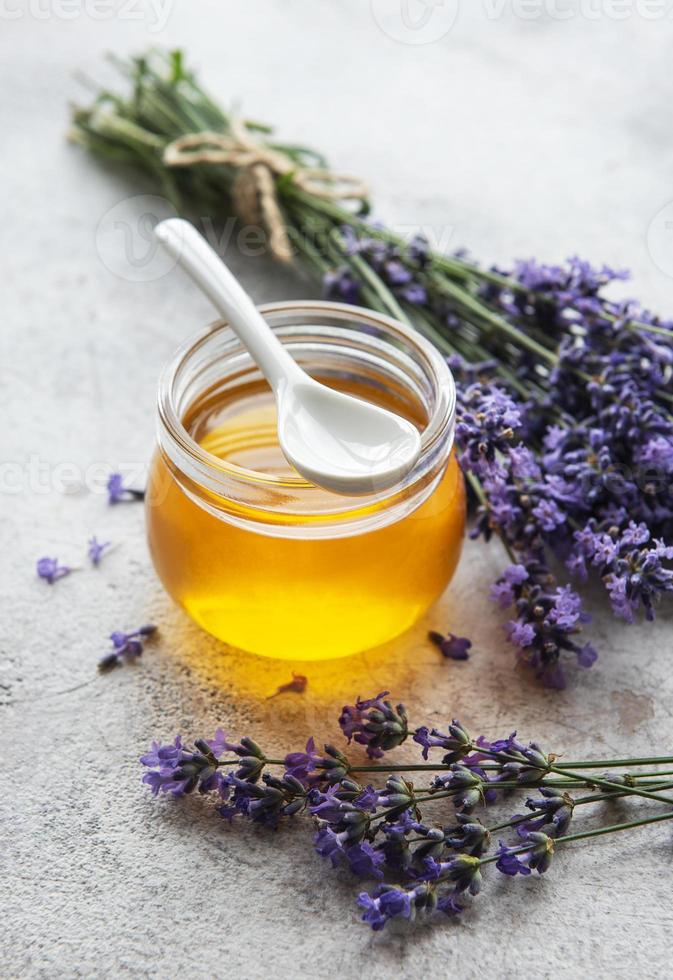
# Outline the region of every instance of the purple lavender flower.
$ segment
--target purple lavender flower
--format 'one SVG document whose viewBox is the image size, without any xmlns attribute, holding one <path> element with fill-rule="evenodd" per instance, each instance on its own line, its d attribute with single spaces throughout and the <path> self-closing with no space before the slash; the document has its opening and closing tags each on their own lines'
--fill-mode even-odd
<svg viewBox="0 0 673 980">
<path fill-rule="evenodd" d="M 333 746 L 329 745 L 324 745 L 324 756 L 316 751 L 314 738 L 310 737 L 307 742 L 305 751 L 289 753 L 285 758 L 286 772 L 298 779 L 307 786 L 313 786 L 323 782 L 337 784 L 342 782 L 349 772 L 350 764 L 346 756 Z"/>
<path fill-rule="evenodd" d="M 140 762 L 145 766 L 150 767 L 151 771 L 143 775 L 142 782 L 150 786 L 153 795 L 170 792 L 175 796 L 183 795 L 188 780 L 179 781 L 175 780 L 174 773 L 180 762 L 182 755 L 182 739 L 178 734 L 173 743 L 163 744 L 156 741 L 152 742 L 151 751 L 140 757 Z"/>
<path fill-rule="evenodd" d="M 114 471 L 109 477 L 107 482 L 108 504 L 115 504 L 128 501 L 139 501 L 144 500 L 145 495 L 144 491 L 126 487 L 124 483 L 122 474 Z"/>
<path fill-rule="evenodd" d="M 483 759 L 496 760 L 500 765 L 500 777 L 509 780 L 514 779 L 518 782 L 523 784 L 535 782 L 547 775 L 556 758 L 553 753 L 546 753 L 535 741 L 526 745 L 516 739 L 516 730 L 505 739 L 490 741 L 481 736 L 477 739 L 478 755 Z"/>
<path fill-rule="evenodd" d="M 507 625 L 507 634 L 508 638 L 512 644 L 522 649 L 532 646 L 536 636 L 536 631 L 534 627 L 531 623 L 523 623 L 516 620 L 510 620 Z"/>
<path fill-rule="evenodd" d="M 88 547 L 87 554 L 91 562 L 95 567 L 99 566 L 105 551 L 112 546 L 110 541 L 99 543 L 95 535 L 88 541 Z"/>
<path fill-rule="evenodd" d="M 520 564 L 513 564 L 508 567 L 504 573 L 491 588 L 491 599 L 499 604 L 502 609 L 514 604 L 516 596 L 514 591 L 516 587 L 521 585 L 528 577 L 528 573 L 524 566 Z"/>
<path fill-rule="evenodd" d="M 586 563 L 598 568 L 608 591 L 615 614 L 632 623 L 640 606 L 644 608 L 647 619 L 654 619 L 654 606 L 665 592 L 673 591 L 673 569 L 667 568 L 663 563 L 673 560 L 673 548 L 659 540 L 651 541 L 651 532 L 644 522 L 629 521 L 621 530 L 614 524 L 606 531 L 596 529 L 596 521 L 590 521 L 585 527 L 574 533 L 575 549 L 571 557 L 574 566 L 586 578 Z"/>
<path fill-rule="evenodd" d="M 565 522 L 566 516 L 560 509 L 553 499 L 540 499 L 532 509 L 531 512 L 535 518 L 539 527 L 543 532 L 548 533 L 553 532 Z"/>
<path fill-rule="evenodd" d="M 478 772 L 454 762 L 451 766 L 451 771 L 434 777 L 432 783 L 433 790 L 448 791 L 454 793 L 453 802 L 456 810 L 468 813 L 477 805 L 485 801 L 485 780 Z"/>
<path fill-rule="evenodd" d="M 452 892 L 439 896 L 437 903 L 437 910 L 440 911 L 450 917 L 454 917 L 459 915 L 465 911 L 465 906 L 459 901 L 457 896 Z"/>
<path fill-rule="evenodd" d="M 315 740 L 311 736 L 307 742 L 305 751 L 288 753 L 285 758 L 285 767 L 286 773 L 298 779 L 305 785 L 309 785 L 312 780 L 317 781 L 316 777 L 312 775 L 315 769 L 315 765 L 320 759 L 320 755 L 315 750 Z"/>
<path fill-rule="evenodd" d="M 551 864 L 554 852 L 554 839 L 539 831 L 532 831 L 525 834 L 525 839 L 528 846 L 520 846 L 508 847 L 501 841 L 498 851 L 497 869 L 506 875 L 513 876 L 518 874 L 527 875 L 534 869 L 540 874 L 545 873 Z"/>
<path fill-rule="evenodd" d="M 540 787 L 541 798 L 527 798 L 526 805 L 529 809 L 538 812 L 542 811 L 540 815 L 517 824 L 517 833 L 525 838 L 530 831 L 537 831 L 547 824 L 551 824 L 556 837 L 566 833 L 573 816 L 574 806 L 574 800 L 567 793 L 563 793 L 556 788 Z"/>
<path fill-rule="evenodd" d="M 323 285 L 324 293 L 326 298 L 352 304 L 357 304 L 360 297 L 360 285 L 353 275 L 349 267 L 343 266 L 324 274 Z"/>
<path fill-rule="evenodd" d="M 531 556 L 526 565 L 527 576 L 523 579 L 520 572 L 509 571 L 496 585 L 496 597 L 502 601 L 512 595 L 518 618 L 509 621 L 506 628 L 509 640 L 518 648 L 520 659 L 534 669 L 547 686 L 561 688 L 566 684 L 561 662 L 561 655 L 566 652 L 574 654 L 579 666 L 588 667 L 596 660 L 596 654 L 591 644 L 577 644 L 573 638 L 590 618 L 582 609 L 580 597 L 568 586 L 554 588 L 554 578 L 539 557 Z M 516 569 L 523 566 L 511 566 Z"/>
<path fill-rule="evenodd" d="M 366 892 L 361 893 L 358 898 L 358 905 L 365 910 L 361 920 L 367 923 L 376 931 L 383 929 L 386 923 L 392 919 L 398 917 L 413 919 L 417 910 L 433 911 L 437 906 L 436 890 L 428 883 L 422 883 L 409 890 L 394 885 L 382 884 L 371 895 Z"/>
<path fill-rule="evenodd" d="M 375 812 L 379 804 L 380 792 L 368 784 L 357 797 L 353 801 L 357 807 L 368 812 Z"/>
<path fill-rule="evenodd" d="M 219 811 L 228 818 L 237 813 L 243 813 L 255 821 L 273 824 L 275 817 L 291 814 L 305 805 L 307 788 L 293 777 L 286 774 L 282 780 L 267 781 L 263 793 L 245 787 L 256 784 L 266 763 L 262 750 L 252 739 L 245 737 L 238 743 L 230 743 L 223 731 L 219 728 L 212 739 L 196 739 L 191 749 L 178 736 L 173 744 L 165 745 L 154 742 L 150 752 L 141 757 L 141 762 L 152 770 L 142 778 L 155 792 L 170 792 L 174 795 L 183 795 L 197 789 L 202 793 L 217 792 L 225 804 Z M 225 775 L 220 769 L 224 753 L 232 753 L 236 758 L 237 769 Z"/>
<path fill-rule="evenodd" d="M 314 836 L 314 846 L 317 853 L 321 857 L 329 859 L 335 869 L 341 862 L 344 853 L 339 840 L 339 837 L 330 826 L 326 825 L 320 828 Z"/>
<path fill-rule="evenodd" d="M 442 827 L 428 826 L 412 819 L 412 830 L 414 837 L 410 852 L 414 865 L 424 867 L 423 863 L 426 858 L 440 859 L 447 847 L 446 831 Z M 404 812 L 409 816 L 409 811 Z"/>
<path fill-rule="evenodd" d="M 428 858 L 424 861 L 425 871 L 421 877 L 429 881 L 436 881 L 440 880 L 453 882 L 456 894 L 467 891 L 474 896 L 478 894 L 482 886 L 481 863 L 480 858 L 465 854 L 461 854 L 445 862 L 437 862 L 432 858 Z"/>
<path fill-rule="evenodd" d="M 359 744 L 364 745 L 370 758 L 380 758 L 387 751 L 399 746 L 408 736 L 407 715 L 403 704 L 399 704 L 394 709 L 391 702 L 383 700 L 388 692 L 384 691 L 373 698 L 364 700 L 358 698 L 354 706 L 345 705 L 338 722 L 349 742 L 353 740 Z"/>
<path fill-rule="evenodd" d="M 519 874 L 526 876 L 531 874 L 531 870 L 526 862 L 522 861 L 516 849 L 507 846 L 504 842 L 500 841 L 498 851 L 498 860 L 495 867 L 503 874 L 510 876 L 515 876 Z"/>
<path fill-rule="evenodd" d="M 447 751 L 442 761 L 445 765 L 457 762 L 464 758 L 473 749 L 473 743 L 471 737 L 465 728 L 458 720 L 454 719 L 447 729 L 447 733 L 443 733 L 437 729 L 429 729 L 423 725 L 416 729 L 412 739 L 423 747 L 422 757 L 427 761 L 429 749 L 437 747 Z"/>
<path fill-rule="evenodd" d="M 416 234 L 410 241 L 408 247 L 408 254 L 410 259 L 421 267 L 423 267 L 429 262 L 429 244 L 426 238 L 420 234 Z"/>
<path fill-rule="evenodd" d="M 317 819 L 319 828 L 330 826 L 336 835 L 341 846 L 349 846 L 362 843 L 369 830 L 371 817 L 367 811 L 355 805 L 352 799 L 349 788 L 344 789 L 337 786 L 331 786 L 324 793 L 316 789 L 310 790 L 309 803 L 309 811 Z"/>
<path fill-rule="evenodd" d="M 232 775 L 236 780 L 256 783 L 259 779 L 267 762 L 264 752 L 252 738 L 245 736 L 238 743 L 222 742 L 222 750 L 230 752 L 238 757 L 238 767 Z M 287 777 L 296 778 L 291 774 L 286 772 Z"/>
<path fill-rule="evenodd" d="M 364 878 L 383 878 L 382 866 L 385 860 L 383 853 L 375 849 L 368 842 L 364 841 L 345 849 L 344 853 L 350 869 L 356 876 Z"/>
<path fill-rule="evenodd" d="M 665 567 L 663 562 L 673 560 L 673 546 L 665 545 L 663 541 L 654 541 L 652 547 L 636 548 L 625 552 L 622 544 L 619 557 L 614 561 L 612 570 L 604 574 L 604 579 L 615 614 L 629 622 L 633 622 L 638 609 L 642 604 L 647 620 L 654 620 L 654 606 L 664 593 L 673 591 L 673 569 Z"/>
<path fill-rule="evenodd" d="M 430 631 L 428 635 L 430 640 L 439 648 L 443 656 L 448 659 L 459 660 L 468 660 L 470 655 L 468 651 L 471 647 L 472 643 L 469 639 L 457 636 L 451 633 L 446 636 L 436 631 Z"/>
<path fill-rule="evenodd" d="M 147 624 L 132 632 L 115 631 L 109 636 L 114 649 L 99 661 L 99 670 L 104 672 L 121 665 L 125 662 L 130 662 L 138 658 L 143 653 L 143 641 L 156 632 L 157 627 L 151 624 Z"/>
<path fill-rule="evenodd" d="M 379 807 L 389 810 L 388 818 L 392 819 L 404 812 L 415 812 L 415 797 L 413 784 L 400 775 L 389 775 L 386 780 L 385 790 L 379 792 L 377 802 Z"/>
<path fill-rule="evenodd" d="M 342 245 L 347 256 L 356 255 L 369 266 L 397 298 L 413 306 L 428 306 L 429 294 L 422 277 L 428 260 L 427 243 L 418 235 L 406 249 L 373 237 L 357 235 L 352 227 L 344 226 L 341 230 Z M 360 296 L 360 284 L 353 270 L 348 267 L 327 274 L 322 281 L 328 283 L 330 297 L 337 298 L 342 291 L 349 292 L 352 283 L 357 289 L 357 296 L 348 302 L 357 302 Z"/>
<path fill-rule="evenodd" d="M 383 929 L 387 921 L 395 917 L 412 918 L 412 907 L 413 893 L 396 886 L 381 885 L 373 895 L 363 891 L 358 897 L 358 905 L 365 910 L 361 920 L 370 925 L 375 932 Z"/>
<path fill-rule="evenodd" d="M 476 382 L 461 393 L 459 420 L 456 427 L 456 442 L 459 448 L 461 465 L 480 477 L 499 476 L 502 472 L 502 465 L 498 458 L 499 454 L 506 452 L 521 421 L 521 414 L 515 403 L 505 391 L 494 385 L 487 385 Z"/>
<path fill-rule="evenodd" d="M 385 857 L 383 852 L 374 848 L 366 841 L 344 847 L 340 840 L 340 835 L 336 834 L 330 827 L 323 827 L 316 834 L 314 840 L 316 852 L 322 857 L 328 858 L 334 868 L 345 862 L 356 876 L 364 878 L 383 878 L 382 866 L 385 862 Z"/>
<path fill-rule="evenodd" d="M 411 272 L 398 258 L 391 258 L 384 263 L 383 270 L 386 281 L 391 285 L 395 286 L 408 284 L 412 278 Z"/>
<path fill-rule="evenodd" d="M 480 857 L 489 850 L 491 839 L 491 835 L 487 829 L 481 822 L 470 815 L 459 813 L 455 815 L 459 825 L 445 834 L 445 842 L 447 846 L 455 850 L 463 852 L 475 857 Z"/>
<path fill-rule="evenodd" d="M 388 868 L 399 873 L 406 873 L 412 864 L 413 856 L 407 837 L 407 832 L 399 827 L 399 821 L 392 823 L 383 823 L 379 831 L 386 838 L 378 843 L 377 848 L 384 856 L 385 863 Z"/>
<path fill-rule="evenodd" d="M 235 808 L 237 812 L 243 814 L 254 822 L 276 829 L 282 817 L 291 817 L 305 808 L 307 800 L 306 787 L 292 776 L 286 774 L 280 779 L 264 772 L 260 783 L 239 778 L 235 775 L 229 776 L 229 784 L 236 788 Z M 222 813 L 224 808 L 219 808 L 222 816 L 229 816 L 228 812 Z"/>
<path fill-rule="evenodd" d="M 178 734 L 173 743 L 165 744 L 153 742 L 150 751 L 140 758 L 141 763 L 151 770 L 142 776 L 142 782 L 149 785 L 153 794 L 168 793 L 174 796 L 182 796 L 197 789 L 202 793 L 222 791 L 224 777 L 218 771 L 218 762 L 221 752 L 217 750 L 221 743 L 222 733 L 218 730 L 213 741 L 197 740 L 194 749 L 187 748 Z"/>
<path fill-rule="evenodd" d="M 426 288 L 421 284 L 412 282 L 402 287 L 400 291 L 401 298 L 412 305 L 421 306 L 425 305 L 428 300 L 428 296 Z"/>
<path fill-rule="evenodd" d="M 64 565 L 59 565 L 57 558 L 47 557 L 42 557 L 37 561 L 36 568 L 38 577 L 43 579 L 50 585 L 54 584 L 57 580 L 70 574 L 73 570 L 70 566 Z"/>
</svg>

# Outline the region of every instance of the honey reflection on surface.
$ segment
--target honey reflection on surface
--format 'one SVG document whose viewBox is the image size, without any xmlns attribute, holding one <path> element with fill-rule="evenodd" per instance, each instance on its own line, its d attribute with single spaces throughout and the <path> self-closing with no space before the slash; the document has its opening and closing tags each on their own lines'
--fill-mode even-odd
<svg viewBox="0 0 673 980">
<path fill-rule="evenodd" d="M 341 660 L 321 661 L 286 661 L 263 657 L 232 648 L 205 634 L 176 609 L 169 615 L 162 655 L 172 664 L 167 676 L 178 686 L 171 688 L 179 703 L 180 717 L 197 720 L 185 722 L 186 729 L 210 732 L 219 725 L 233 735 L 252 734 L 265 748 L 285 751 L 301 749 L 310 734 L 344 748 L 337 721 L 341 707 L 359 696 L 368 697 L 389 689 L 392 701 L 403 701 L 410 707 L 415 704 L 436 704 L 443 719 L 442 704 L 449 713 L 457 711 L 464 700 L 462 689 L 475 676 L 471 664 L 448 664 L 426 637 L 429 628 L 443 629 L 457 619 L 450 590 L 430 613 L 403 635 L 377 648 Z M 275 693 L 292 679 L 294 673 L 307 677 L 307 687 L 303 693 Z M 178 682 L 184 673 L 185 683 Z"/>
</svg>

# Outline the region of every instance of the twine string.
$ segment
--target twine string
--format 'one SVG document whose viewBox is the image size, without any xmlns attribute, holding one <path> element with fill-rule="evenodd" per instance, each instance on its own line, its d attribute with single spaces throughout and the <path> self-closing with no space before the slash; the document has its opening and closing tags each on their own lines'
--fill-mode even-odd
<svg viewBox="0 0 673 980">
<path fill-rule="evenodd" d="M 291 261 L 293 254 L 278 196 L 276 178 L 284 177 L 302 190 L 324 200 L 341 201 L 363 201 L 368 197 L 368 186 L 357 177 L 320 168 L 310 168 L 302 166 L 288 154 L 254 139 L 243 121 L 234 119 L 228 133 L 209 131 L 185 134 L 170 142 L 163 151 L 163 163 L 170 167 L 185 167 L 204 164 L 221 164 L 230 166 L 237 171 L 232 190 L 235 207 L 240 218 L 245 222 L 265 229 L 268 234 L 270 249 L 276 258 L 285 262 Z"/>
</svg>

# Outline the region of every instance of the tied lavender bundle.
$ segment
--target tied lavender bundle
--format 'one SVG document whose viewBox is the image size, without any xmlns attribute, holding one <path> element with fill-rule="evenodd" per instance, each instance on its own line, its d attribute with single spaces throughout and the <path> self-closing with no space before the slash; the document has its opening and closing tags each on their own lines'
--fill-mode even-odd
<svg viewBox="0 0 673 980">
<path fill-rule="evenodd" d="M 179 736 L 170 744 L 154 743 L 141 762 L 148 769 L 142 779 L 154 793 L 177 797 L 196 792 L 214 800 L 218 814 L 230 823 L 240 817 L 275 830 L 286 819 L 305 812 L 314 819 L 314 850 L 335 868 L 346 868 L 359 878 L 376 883 L 357 898 L 363 920 L 378 931 L 394 918 L 413 919 L 417 913 L 439 912 L 452 919 L 461 914 L 480 891 L 490 865 L 507 878 L 547 873 L 556 852 L 572 843 L 673 819 L 671 770 L 659 767 L 673 763 L 673 757 L 567 762 L 536 744 L 519 741 L 515 732 L 502 739 L 473 738 L 457 719 L 441 730 L 424 726 L 411 728 L 404 705 L 393 706 L 384 692 L 344 707 L 338 722 L 345 737 L 365 747 L 370 760 L 378 760 L 410 738 L 420 746 L 423 762 L 388 765 L 383 763 L 357 764 L 332 744 L 319 751 L 312 737 L 303 751 L 289 753 L 283 758 L 270 758 L 249 736 L 232 743 L 220 729 L 211 740 L 198 739 L 190 746 Z M 633 797 L 665 805 L 665 809 L 627 821 L 588 827 L 578 824 L 579 814 L 595 814 L 616 798 Z M 524 811 L 492 819 L 484 811 L 510 800 L 517 791 L 524 793 Z M 440 821 L 423 816 L 426 806 L 435 812 Z M 420 784 L 408 777 L 417 772 Z"/>
<path fill-rule="evenodd" d="M 520 656 L 549 687 L 564 687 L 567 661 L 590 667 L 597 654 L 579 635 L 588 618 L 575 587 L 593 574 L 603 581 L 615 615 L 628 622 L 653 618 L 656 602 L 673 588 L 673 393 L 673 325 L 651 314 L 634 301 L 608 298 L 625 273 L 571 259 L 564 267 L 521 261 L 512 270 L 484 269 L 463 254 L 445 255 L 432 250 L 423 236 L 403 237 L 366 218 L 369 207 L 359 182 L 330 173 L 322 156 L 304 147 L 276 143 L 268 126 L 239 121 L 216 106 L 176 52 L 115 63 L 131 82 L 131 96 L 102 90 L 92 108 L 75 110 L 72 137 L 98 155 L 145 170 L 176 209 L 200 216 L 207 234 L 215 218 L 243 212 L 266 232 L 270 252 L 285 260 L 297 258 L 323 283 L 327 297 L 368 306 L 420 329 L 447 356 L 459 383 L 457 449 L 476 510 L 475 537 L 502 539 L 511 564 L 492 589 L 495 601 L 512 610 L 506 633 Z"/>
</svg>

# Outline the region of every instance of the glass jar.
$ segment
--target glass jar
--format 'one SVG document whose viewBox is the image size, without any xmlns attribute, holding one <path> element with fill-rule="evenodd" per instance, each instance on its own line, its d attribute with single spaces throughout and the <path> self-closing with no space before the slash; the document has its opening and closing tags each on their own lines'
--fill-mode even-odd
<svg viewBox="0 0 673 980">
<path fill-rule="evenodd" d="M 417 424 L 422 434 L 422 451 L 416 466 L 397 487 L 367 496 L 345 497 L 325 491 L 305 481 L 285 463 L 277 443 L 273 397 L 261 374 L 232 331 L 221 321 L 185 343 L 164 370 L 159 389 L 158 448 L 152 463 L 146 501 L 149 544 L 155 567 L 168 593 L 209 633 L 243 650 L 281 659 L 320 660 L 348 655 L 381 644 L 408 629 L 442 593 L 455 570 L 461 550 L 465 519 L 464 484 L 452 450 L 456 391 L 448 366 L 437 350 L 413 329 L 379 313 L 332 302 L 306 301 L 269 304 L 260 308 L 274 331 L 303 369 L 323 382 L 398 412 Z"/>
</svg>

